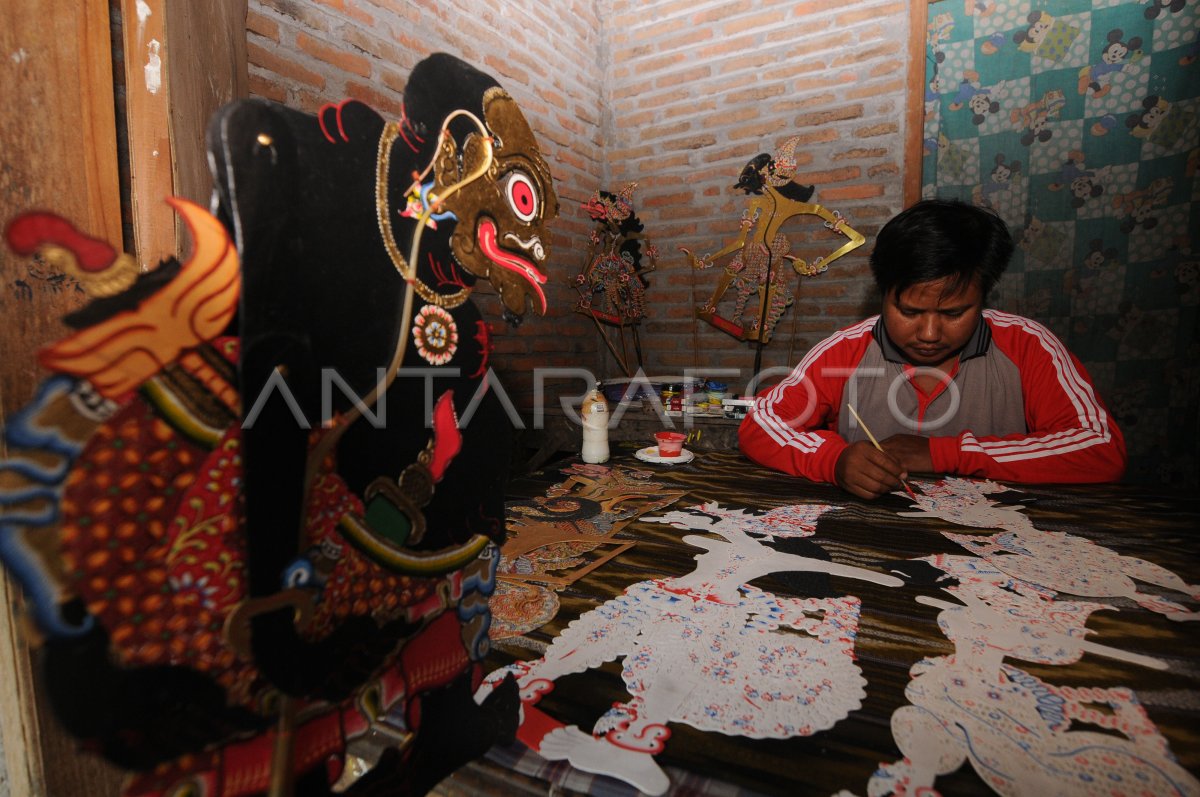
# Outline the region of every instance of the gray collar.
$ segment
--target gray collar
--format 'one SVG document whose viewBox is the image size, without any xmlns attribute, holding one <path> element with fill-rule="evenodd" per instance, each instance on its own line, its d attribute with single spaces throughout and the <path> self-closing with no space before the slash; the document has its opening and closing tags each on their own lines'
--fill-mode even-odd
<svg viewBox="0 0 1200 797">
<path fill-rule="evenodd" d="M 990 328 L 985 319 L 981 316 L 977 327 L 959 355 L 960 362 L 986 355 L 989 350 L 992 338 Z M 882 315 L 880 315 L 872 331 L 873 336 L 878 343 L 885 359 L 891 362 L 909 365 L 908 361 L 887 335 Z"/>
</svg>

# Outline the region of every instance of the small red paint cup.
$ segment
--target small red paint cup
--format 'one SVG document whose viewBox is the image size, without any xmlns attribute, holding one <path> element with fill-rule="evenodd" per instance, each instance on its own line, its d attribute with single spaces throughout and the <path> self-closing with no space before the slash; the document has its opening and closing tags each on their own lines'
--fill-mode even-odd
<svg viewBox="0 0 1200 797">
<path fill-rule="evenodd" d="M 658 446 L 658 453 L 660 457 L 666 458 L 677 457 L 681 455 L 683 444 L 686 438 L 683 433 L 671 431 L 660 431 L 655 434 L 655 438 Z"/>
</svg>

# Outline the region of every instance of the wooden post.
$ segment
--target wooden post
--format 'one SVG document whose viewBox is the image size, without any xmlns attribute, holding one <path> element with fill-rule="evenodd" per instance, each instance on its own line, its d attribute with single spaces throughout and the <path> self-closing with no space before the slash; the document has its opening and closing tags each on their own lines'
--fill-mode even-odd
<svg viewBox="0 0 1200 797">
<path fill-rule="evenodd" d="M 171 56 L 166 65 L 170 122 L 170 144 L 174 193 L 207 208 L 212 190 L 212 179 L 207 159 L 205 138 L 208 121 L 216 110 L 232 100 L 249 96 L 246 34 L 247 0 L 222 0 L 197 3 L 192 0 L 174 0 L 166 5 L 166 34 Z M 182 225 L 176 225 L 179 236 L 176 252 L 183 253 L 187 246 Z"/>
<path fill-rule="evenodd" d="M 164 200 L 174 193 L 168 96 L 169 92 L 168 70 L 173 48 L 168 47 L 166 31 L 166 0 L 121 0 L 130 169 L 130 204 L 133 221 L 135 255 L 143 271 L 155 269 L 162 258 L 177 254 L 175 214 Z"/>
<path fill-rule="evenodd" d="M 121 1 L 129 116 L 118 121 L 115 111 L 110 8 L 108 0 L 3 0 L 4 23 L 0 27 L 0 84 L 5 87 L 6 114 L 0 115 L 0 137 L 6 152 L 0 178 L 0 228 L 20 212 L 38 209 L 56 211 L 84 232 L 122 249 L 122 201 L 118 163 L 117 122 L 128 127 L 133 185 L 131 203 L 136 253 L 143 267 L 154 267 L 162 256 L 178 253 L 176 219 L 164 198 L 177 192 L 206 204 L 208 190 L 203 128 L 217 105 L 247 93 L 245 42 L 246 0 L 171 3 L 177 25 L 187 32 L 180 47 L 186 66 L 171 73 L 166 43 L 172 34 L 164 13 L 166 0 Z M 0 572 L 0 735 L 4 750 L 0 764 L 12 795 L 117 794 L 122 774 L 95 756 L 80 752 L 77 742 L 60 729 L 37 688 L 38 679 L 21 616 L 17 585 Z M 35 350 L 69 332 L 59 319 L 86 302 L 74 283 L 36 260 L 18 257 L 0 243 L 0 423 L 30 400 L 43 374 L 37 366 Z M 167 91 L 172 81 L 179 101 L 174 115 Z M 0 459 L 8 454 L 0 434 Z M 200 187 L 176 191 L 175 184 Z"/>
<path fill-rule="evenodd" d="M 0 82 L 5 88 L 6 112 L 0 116 L 0 138 L 6 151 L 0 180 L 0 225 L 24 210 L 53 209 L 87 233 L 120 245 L 122 232 L 108 0 L 79 0 L 67 3 L 50 0 L 10 0 L 4 3 L 4 24 L 0 26 Z M 74 742 L 47 715 L 36 688 L 37 678 L 20 615 L 20 598 L 15 583 L 0 573 L 0 724 L 9 789 L 13 795 L 113 793 L 119 780 L 98 761 L 83 761 Z M 35 349 L 66 334 L 59 317 L 81 306 L 85 297 L 70 280 L 41 263 L 13 255 L 6 245 L 0 245 L 0 406 L 0 422 L 31 399 L 42 374 L 36 364 Z M 0 458 L 8 453 L 0 436 Z"/>
<path fill-rule="evenodd" d="M 921 198 L 923 158 L 924 98 L 926 66 L 926 39 L 928 23 L 928 7 L 930 0 L 915 0 L 910 5 L 910 23 L 905 112 L 903 205 L 910 206 Z"/>
</svg>

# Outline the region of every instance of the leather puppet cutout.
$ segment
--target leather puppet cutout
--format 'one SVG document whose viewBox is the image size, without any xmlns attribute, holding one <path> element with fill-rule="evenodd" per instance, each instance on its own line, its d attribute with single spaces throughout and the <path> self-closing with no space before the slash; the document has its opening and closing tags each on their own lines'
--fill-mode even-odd
<svg viewBox="0 0 1200 797">
<path fill-rule="evenodd" d="M 575 309 L 591 318 L 606 345 L 628 378 L 633 376 L 626 349 L 625 330 L 630 329 L 638 369 L 642 364 L 642 355 L 637 326 L 645 316 L 645 294 L 648 284 L 647 275 L 657 267 L 658 249 L 644 236 L 644 226 L 636 214 L 632 199 L 636 183 L 629 183 L 617 194 L 602 190 L 596 191 L 582 206 L 596 224 L 591 234 L 586 268 L 576 277 L 576 287 L 581 297 Z M 619 350 L 609 334 L 614 327 L 620 342 Z M 645 240 L 648 265 L 642 262 L 642 244 Z"/>
<path fill-rule="evenodd" d="M 215 179 L 213 216 L 185 200 L 170 200 L 192 229 L 193 254 L 143 275 L 129 272 L 131 260 L 51 214 L 22 215 L 7 228 L 9 246 L 68 269 L 95 298 L 66 320 L 76 331 L 40 354 L 52 376 L 5 430 L 10 457 L 0 465 L 0 557 L 22 586 L 39 633 L 47 694 L 64 726 L 92 750 L 131 771 L 125 795 L 421 794 L 516 728 L 516 686 L 477 706 L 504 520 L 503 495 L 512 429 L 494 391 L 488 390 L 490 329 L 469 297 L 479 279 L 492 284 L 513 324 L 528 310 L 544 311 L 549 222 L 558 210 L 549 169 L 519 108 L 491 77 L 446 54 L 420 61 L 408 80 L 401 119 L 391 122 L 356 100 L 327 106 L 313 116 L 257 99 L 223 107 L 210 123 L 208 148 Z"/>
<path fill-rule="evenodd" d="M 816 188 L 795 183 L 796 160 L 793 154 L 799 137 L 794 137 L 784 142 L 774 155 L 762 153 L 749 160 L 733 189 L 744 191 L 750 198 L 741 218 L 739 234 L 733 241 L 714 253 L 695 256 L 691 251 L 681 247 L 694 269 L 710 269 L 720 259 L 731 256 L 710 299 L 696 309 L 696 316 L 741 341 L 769 342 L 776 324 L 793 299 L 786 286 L 787 264 L 797 274 L 810 277 L 825 271 L 831 263 L 864 243 L 864 237 L 850 227 L 840 213 L 809 202 Z M 848 238 L 847 242 L 832 252 L 809 263 L 790 254 L 791 242 L 781 229 L 785 223 L 802 216 L 815 216 L 821 219 L 825 227 Z M 718 312 L 718 307 L 730 287 L 736 292 L 732 313 L 725 317 Z M 758 301 L 752 305 L 749 300 L 753 294 Z"/>
</svg>

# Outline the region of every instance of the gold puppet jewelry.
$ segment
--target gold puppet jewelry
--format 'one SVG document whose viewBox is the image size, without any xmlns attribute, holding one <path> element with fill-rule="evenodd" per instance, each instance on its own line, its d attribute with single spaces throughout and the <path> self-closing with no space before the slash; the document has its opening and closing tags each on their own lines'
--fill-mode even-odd
<svg viewBox="0 0 1200 797">
<path fill-rule="evenodd" d="M 417 277 L 415 268 L 411 267 L 400 251 L 392 233 L 389 211 L 387 178 L 389 170 L 391 148 L 400 131 L 400 123 L 388 122 L 380 138 L 377 159 L 376 188 L 376 204 L 377 220 L 385 250 L 397 270 L 425 302 L 447 309 L 453 309 L 465 303 L 473 290 L 468 286 L 450 294 L 440 294 Z"/>
</svg>

